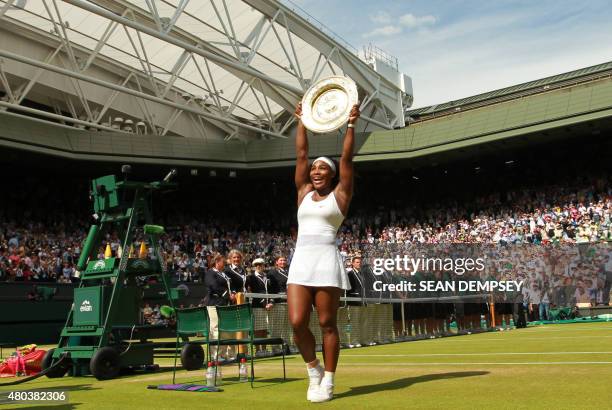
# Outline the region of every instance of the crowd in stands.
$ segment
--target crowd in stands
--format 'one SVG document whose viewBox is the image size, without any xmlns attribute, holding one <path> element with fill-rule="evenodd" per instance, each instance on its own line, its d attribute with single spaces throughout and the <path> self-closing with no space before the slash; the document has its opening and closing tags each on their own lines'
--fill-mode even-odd
<svg viewBox="0 0 612 410">
<path fill-rule="evenodd" d="M 496 191 L 490 189 L 468 198 L 449 196 L 429 199 L 406 192 L 388 193 L 388 197 L 376 196 L 377 201 L 373 201 L 368 187 L 361 183 L 349 215 L 339 231 L 338 244 L 341 254 L 349 261 L 351 256 L 361 254 L 368 263 L 368 256 L 383 256 L 388 245 L 417 244 L 539 244 L 562 243 L 566 244 L 605 243 L 612 240 L 612 183 L 609 175 L 599 173 L 551 183 L 515 183 Z M 259 197 L 257 187 L 233 193 L 221 192 L 219 200 L 190 200 L 181 193 L 172 200 L 155 204 L 156 222 L 166 226 L 167 234 L 162 238 L 167 264 L 176 282 L 203 282 L 204 273 L 210 268 L 210 258 L 213 253 L 227 254 L 230 249 L 238 249 L 244 254 L 244 266 L 250 271 L 253 259 L 262 258 L 272 267 L 274 256 L 285 255 L 290 261 L 296 238 L 295 207 L 291 185 L 275 187 Z M 89 203 L 74 199 L 72 203 L 64 192 L 58 193 L 36 181 L 31 181 L 37 192 L 13 191 L 6 193 L 0 207 L 0 281 L 75 283 L 79 280 L 75 268 L 88 227 Z M 115 254 L 120 246 L 120 238 L 114 232 L 105 239 Z M 276 191 L 286 190 L 287 194 L 280 194 Z M 372 192 L 377 183 L 372 180 Z"/>
<path fill-rule="evenodd" d="M 471 203 L 413 204 L 401 209 L 384 207 L 370 214 L 360 208 L 346 219 L 340 231 L 338 241 L 341 251 L 346 255 L 367 250 L 369 246 L 397 243 L 478 243 L 543 244 L 556 242 L 583 243 L 612 240 L 612 188 L 607 178 L 599 178 L 583 186 L 564 184 L 507 192 L 504 198 L 498 193 L 477 198 Z M 58 214 L 52 225 L 32 218 L 27 221 L 20 221 L 3 218 L 0 222 L 0 274 L 4 280 L 69 281 L 74 277 L 74 265 L 87 230 L 86 221 L 73 215 Z M 186 221 L 178 227 L 170 225 L 170 232 L 164 239 L 164 248 L 172 257 L 171 262 L 179 280 L 195 280 L 201 268 L 206 268 L 206 255 L 216 251 L 224 253 L 233 248 L 241 249 L 246 257 L 246 261 L 279 253 L 289 255 L 294 245 L 296 227 L 292 227 L 283 209 L 274 209 L 274 215 L 286 218 L 284 231 L 268 229 L 267 220 L 276 219 L 273 215 L 260 219 L 259 225 L 250 230 L 243 230 L 214 216 L 199 219 L 196 213 L 169 216 L 164 219 Z M 107 239 L 114 252 L 120 246 L 120 238 L 115 233 Z"/>
</svg>

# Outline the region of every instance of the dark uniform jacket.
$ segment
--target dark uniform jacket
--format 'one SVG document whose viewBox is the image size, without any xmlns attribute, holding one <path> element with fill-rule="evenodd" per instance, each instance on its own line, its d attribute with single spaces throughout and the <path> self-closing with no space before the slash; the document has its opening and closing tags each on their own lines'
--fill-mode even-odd
<svg viewBox="0 0 612 410">
<path fill-rule="evenodd" d="M 350 285 L 350 289 L 346 291 L 346 296 L 351 297 L 364 298 L 366 295 L 366 283 L 361 270 L 359 271 L 353 268 L 349 268 L 347 271 L 347 275 L 349 280 Z M 348 306 L 349 305 L 357 306 L 362 304 L 362 302 L 353 302 L 347 302 Z"/>
<path fill-rule="evenodd" d="M 247 276 L 245 270 L 240 266 L 228 265 L 224 272 L 230 278 L 231 282 L 231 289 L 233 293 L 241 292 L 245 292 L 246 288 L 246 278 Z"/>
<path fill-rule="evenodd" d="M 273 293 L 287 293 L 287 288 L 288 270 L 284 270 L 279 268 L 274 268 L 269 270 L 268 275 L 269 278 L 273 279 L 276 285 L 276 288 Z"/>
<path fill-rule="evenodd" d="M 272 291 L 275 285 L 274 280 L 266 275 L 261 275 L 257 273 L 253 273 L 247 277 L 246 286 L 248 291 L 252 293 L 273 293 Z M 252 302 L 252 307 L 265 307 L 267 303 L 271 303 L 274 301 L 272 299 L 262 298 L 254 298 Z"/>
<path fill-rule="evenodd" d="M 207 306 L 228 305 L 230 301 L 231 287 L 231 280 L 224 272 L 220 272 L 213 268 L 207 271 L 205 277 L 205 283 L 207 287 L 207 295 L 205 299 L 205 303 Z"/>
</svg>

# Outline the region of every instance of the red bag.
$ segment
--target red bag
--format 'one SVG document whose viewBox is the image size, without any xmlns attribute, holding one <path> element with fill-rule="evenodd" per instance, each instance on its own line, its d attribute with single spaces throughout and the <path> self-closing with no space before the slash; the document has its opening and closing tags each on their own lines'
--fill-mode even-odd
<svg viewBox="0 0 612 410">
<path fill-rule="evenodd" d="M 0 364 L 0 377 L 15 377 L 18 373 L 28 376 L 38 374 L 41 370 L 42 360 L 46 352 L 45 350 L 38 350 L 35 345 L 29 345 L 17 349 L 19 355 L 12 356 L 10 357 Z"/>
</svg>

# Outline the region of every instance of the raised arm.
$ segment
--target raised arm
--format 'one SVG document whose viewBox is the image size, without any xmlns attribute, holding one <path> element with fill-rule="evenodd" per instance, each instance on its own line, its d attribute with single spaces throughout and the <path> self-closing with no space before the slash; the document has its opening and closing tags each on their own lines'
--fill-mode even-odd
<svg viewBox="0 0 612 410">
<path fill-rule="evenodd" d="M 300 101 L 296 108 L 295 115 L 298 120 L 296 135 L 296 159 L 295 182 L 297 193 L 297 203 L 298 207 L 305 195 L 313 189 L 310 180 L 308 158 L 308 142 L 306 129 L 301 120 L 302 112 L 302 105 Z"/>
<path fill-rule="evenodd" d="M 353 182 L 354 178 L 353 163 L 354 137 L 355 131 L 354 127 L 360 115 L 359 106 L 357 103 L 352 108 L 349 118 L 347 130 L 344 139 L 342 152 L 339 165 L 339 182 L 335 190 L 336 200 L 341 211 L 346 217 L 353 193 Z"/>
</svg>

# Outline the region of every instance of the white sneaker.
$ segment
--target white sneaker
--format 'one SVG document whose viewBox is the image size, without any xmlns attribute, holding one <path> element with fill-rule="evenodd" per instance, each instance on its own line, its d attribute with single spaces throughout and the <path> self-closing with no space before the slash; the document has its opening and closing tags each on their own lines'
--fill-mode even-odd
<svg viewBox="0 0 612 410">
<path fill-rule="evenodd" d="M 310 402 L 323 402 L 331 400 L 333 397 L 333 389 L 334 385 L 330 384 L 323 384 L 316 386 L 318 387 L 310 396 Z"/>
<path fill-rule="evenodd" d="M 309 385 L 307 393 L 307 400 L 312 401 L 314 396 L 319 389 L 321 381 L 324 375 L 324 369 L 320 364 L 313 368 L 308 368 L 309 381 Z"/>
</svg>

